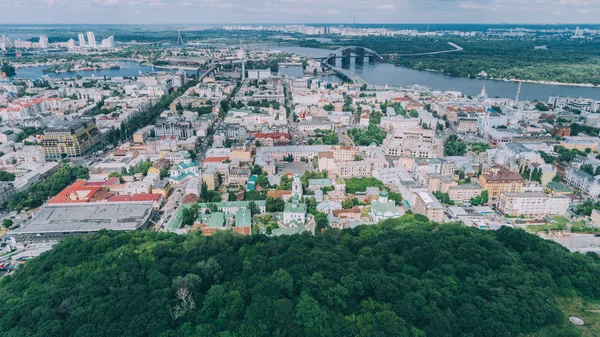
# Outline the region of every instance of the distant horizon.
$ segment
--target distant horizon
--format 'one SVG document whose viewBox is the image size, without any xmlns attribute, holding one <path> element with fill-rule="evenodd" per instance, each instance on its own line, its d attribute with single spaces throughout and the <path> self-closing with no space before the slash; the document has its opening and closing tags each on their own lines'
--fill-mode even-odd
<svg viewBox="0 0 600 337">
<path fill-rule="evenodd" d="M 2 0 L 0 4 L 0 22 L 7 24 L 133 24 L 141 25 L 160 24 L 198 25 L 202 24 L 213 25 L 234 24 L 239 21 L 248 24 L 283 24 L 287 22 L 303 22 L 307 24 L 348 24 L 352 22 L 400 24 L 517 24 L 557 24 L 588 24 L 599 20 L 596 13 L 600 13 L 600 2 L 588 0 L 332 0 L 325 2 L 318 0 L 116 0 Z"/>
<path fill-rule="evenodd" d="M 240 25 L 255 26 L 265 25 L 274 26 L 299 25 L 313 26 L 316 25 L 341 26 L 339 25 L 350 26 L 413 26 L 424 25 L 447 26 L 465 25 L 466 26 L 600 26 L 600 22 L 596 23 L 577 23 L 573 22 L 569 23 L 469 23 L 465 22 L 445 23 L 438 22 L 402 23 L 384 22 L 386 23 L 370 22 L 357 23 L 349 22 L 290 22 L 286 23 L 282 22 L 255 22 L 257 23 L 241 22 L 211 23 L 49 23 L 29 23 L 0 23 L 0 27 L 7 26 L 208 26 Z"/>
</svg>

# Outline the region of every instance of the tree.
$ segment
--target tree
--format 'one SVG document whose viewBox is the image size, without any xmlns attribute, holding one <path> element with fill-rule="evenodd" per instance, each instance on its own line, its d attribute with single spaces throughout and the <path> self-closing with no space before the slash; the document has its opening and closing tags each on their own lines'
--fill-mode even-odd
<svg viewBox="0 0 600 337">
<path fill-rule="evenodd" d="M 255 202 L 253 201 L 251 201 L 248 207 L 251 213 L 251 216 L 253 216 L 259 213 L 259 210 Z"/>
<path fill-rule="evenodd" d="M 343 200 L 341 204 L 343 209 L 350 209 L 353 207 L 358 205 L 359 203 L 359 202 L 357 198 L 350 198 L 352 199 L 347 199 Z"/>
<path fill-rule="evenodd" d="M 281 212 L 284 210 L 285 206 L 285 202 L 280 198 L 267 197 L 266 202 L 266 211 L 269 212 Z"/>
<path fill-rule="evenodd" d="M 474 197 L 470 199 L 470 203 L 474 205 L 483 205 L 489 202 L 489 194 L 487 190 L 483 190 L 480 196 Z"/>
<path fill-rule="evenodd" d="M 584 164 L 583 164 L 580 169 L 585 172 L 591 175 L 594 175 L 595 171 L 595 170 L 594 166 L 588 163 Z"/>
<path fill-rule="evenodd" d="M 263 172 L 262 168 L 258 165 L 253 165 L 251 168 L 251 174 L 256 175 L 261 175 Z"/>
<path fill-rule="evenodd" d="M 461 140 L 460 140 L 456 134 L 453 134 L 449 136 L 444 145 L 444 152 L 446 156 L 463 156 L 466 154 L 467 148 L 466 144 Z"/>
<path fill-rule="evenodd" d="M 440 191 L 437 191 L 433 192 L 433 194 L 440 202 L 446 205 L 450 205 L 451 206 L 455 204 L 453 200 L 451 200 L 448 194 L 449 193 L 444 193 Z"/>
<path fill-rule="evenodd" d="M 193 225 L 198 213 L 198 206 L 199 205 L 195 204 L 193 206 L 189 208 L 185 208 L 182 213 L 182 219 L 181 221 L 183 226 L 191 226 Z"/>
<path fill-rule="evenodd" d="M 10 219 L 3 219 L 2 224 L 3 227 L 8 229 L 9 228 L 13 225 L 13 221 Z"/>
<path fill-rule="evenodd" d="M 371 177 L 362 177 L 360 178 L 350 178 L 345 180 L 345 185 L 346 183 L 345 189 L 346 193 L 354 194 L 357 192 L 365 192 L 368 187 L 378 187 L 380 190 L 384 188 L 383 182 L 375 178 Z"/>
<path fill-rule="evenodd" d="M 288 175 L 282 175 L 281 178 L 280 182 L 277 187 L 278 190 L 291 190 L 292 188 L 292 181 Z"/>
<path fill-rule="evenodd" d="M 410 112 L 410 117 L 413 118 L 418 118 L 419 116 L 419 114 L 417 110 L 412 109 Z"/>
<path fill-rule="evenodd" d="M 5 171 L 0 171 L 0 181 L 14 181 L 15 179 L 15 174 Z"/>
<path fill-rule="evenodd" d="M 0 281 L 0 324 L 6 336 L 220 336 L 324 336 L 331 337 L 354 336 L 369 337 L 398 336 L 540 336 L 571 337 L 579 334 L 570 332 L 557 297 L 562 301 L 591 303 L 600 299 L 598 256 L 571 253 L 557 244 L 520 230 L 504 226 L 494 231 L 482 231 L 455 223 L 435 224 L 422 215 L 409 214 L 374 225 L 359 226 L 343 231 L 328 229 L 320 235 L 266 236 L 239 235 L 225 229 L 206 236 L 199 230 L 186 235 L 149 231 L 104 231 L 89 235 L 72 237 L 56 245 L 50 252 L 31 260 Z M 276 227 L 271 219 L 256 219 L 269 231 Z M 314 214 L 318 229 L 325 225 L 325 215 Z M 594 325 L 586 327 L 593 334 Z"/>
<path fill-rule="evenodd" d="M 329 224 L 328 215 L 324 213 L 318 212 L 315 216 L 316 227 L 315 228 L 315 233 L 320 233 L 322 229 L 325 229 L 329 227 Z"/>
<path fill-rule="evenodd" d="M 230 191 L 228 194 L 228 201 L 237 201 L 237 196 L 235 192 Z"/>
</svg>

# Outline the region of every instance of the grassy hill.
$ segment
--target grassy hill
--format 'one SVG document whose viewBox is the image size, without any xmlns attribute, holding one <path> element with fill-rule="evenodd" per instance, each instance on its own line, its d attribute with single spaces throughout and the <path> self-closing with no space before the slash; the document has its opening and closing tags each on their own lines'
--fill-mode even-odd
<svg viewBox="0 0 600 337">
<path fill-rule="evenodd" d="M 102 232 L 96 235 L 65 240 L 54 249 L 29 262 L 15 274 L 0 280 L 0 336 L 216 336 L 220 337 L 239 336 L 474 336 L 590 336 L 598 330 L 598 324 L 591 321 L 596 313 L 585 311 L 600 298 L 600 264 L 597 258 L 570 253 L 560 246 L 519 230 L 482 231 L 457 225 L 430 224 L 423 216 L 408 215 L 376 226 L 363 226 L 350 230 L 330 230 L 318 236 L 301 235 L 271 238 L 264 236 L 241 236 L 228 232 L 208 237 L 198 234 L 182 235 L 148 232 Z M 590 322 L 579 329 L 568 322 L 568 316 L 575 313 Z"/>
</svg>

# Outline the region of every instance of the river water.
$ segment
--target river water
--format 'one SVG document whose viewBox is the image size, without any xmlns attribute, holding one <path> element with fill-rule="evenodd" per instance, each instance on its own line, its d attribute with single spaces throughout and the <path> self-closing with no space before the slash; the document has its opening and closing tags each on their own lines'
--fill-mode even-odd
<svg viewBox="0 0 600 337">
<path fill-rule="evenodd" d="M 128 76 L 130 77 L 139 76 L 140 72 L 145 73 L 161 71 L 172 71 L 169 69 L 141 65 L 135 61 L 120 60 L 122 61 L 110 61 L 111 64 L 117 64 L 122 65 L 125 69 L 104 69 L 92 71 L 78 71 L 55 73 L 45 73 L 42 71 L 48 67 L 38 67 L 20 68 L 16 70 L 16 74 L 14 77 L 34 79 L 46 76 L 61 78 L 71 78 L 80 75 L 83 77 L 119 77 Z M 188 75 L 196 74 L 196 71 L 190 70 L 185 70 Z M 173 71 L 177 71 L 179 69 L 174 68 Z"/>
<path fill-rule="evenodd" d="M 421 85 L 430 87 L 434 90 L 449 91 L 459 91 L 467 95 L 478 95 L 484 86 L 489 97 L 515 98 L 518 86 L 517 82 L 474 79 L 450 76 L 433 72 L 415 70 L 397 66 L 387 63 L 369 63 L 357 64 L 353 58 L 349 68 L 366 81 L 374 85 L 387 85 L 395 87 L 404 87 L 414 85 Z M 546 102 L 551 95 L 582 97 L 600 100 L 600 87 L 583 87 L 530 83 L 522 83 L 520 98 L 528 100 L 538 99 Z M 278 47 L 273 49 L 284 52 L 295 53 L 302 56 L 323 57 L 330 54 L 331 50 L 315 48 L 293 47 Z M 341 61 L 339 57 L 337 66 L 341 68 Z M 289 70 L 282 69 L 284 74 Z"/>
</svg>

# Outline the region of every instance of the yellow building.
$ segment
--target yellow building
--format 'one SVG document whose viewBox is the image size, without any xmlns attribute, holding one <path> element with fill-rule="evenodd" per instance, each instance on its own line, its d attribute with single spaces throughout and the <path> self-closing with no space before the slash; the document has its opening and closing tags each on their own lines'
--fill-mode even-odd
<svg viewBox="0 0 600 337">
<path fill-rule="evenodd" d="M 151 191 L 152 194 L 160 194 L 164 197 L 162 198 L 167 198 L 170 193 L 172 189 L 172 188 L 168 180 L 164 179 L 152 186 Z"/>
<path fill-rule="evenodd" d="M 523 183 L 523 179 L 517 172 L 513 172 L 504 167 L 495 167 L 480 175 L 478 183 L 483 189 L 488 191 L 489 197 L 491 199 L 496 199 L 502 192 L 511 193 L 517 193 L 522 191 Z"/>
<path fill-rule="evenodd" d="M 92 120 L 90 121 L 72 121 L 66 122 L 47 128 L 41 138 L 41 147 L 46 159 L 60 159 L 65 156 L 70 158 L 79 156 L 95 145 L 100 141 L 100 134 L 95 122 Z"/>
</svg>

